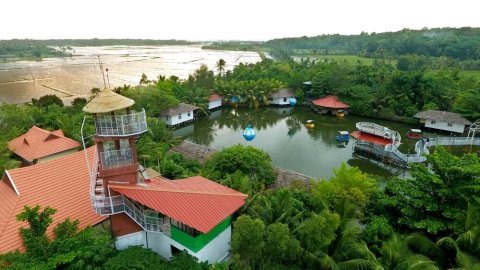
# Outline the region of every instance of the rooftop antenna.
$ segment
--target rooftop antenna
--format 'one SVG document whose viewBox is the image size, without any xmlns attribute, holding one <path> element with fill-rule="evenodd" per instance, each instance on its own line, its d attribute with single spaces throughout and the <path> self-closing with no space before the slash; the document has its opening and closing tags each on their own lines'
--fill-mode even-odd
<svg viewBox="0 0 480 270">
<path fill-rule="evenodd" d="M 109 89 L 111 88 L 110 85 L 109 77 L 108 68 L 106 68 L 107 79 L 108 83 Z"/>
<path fill-rule="evenodd" d="M 101 60 L 100 55 L 98 55 L 98 56 L 100 67 L 102 74 L 104 84 L 104 88 L 106 88 L 106 84 L 104 71 L 103 68 L 103 64 Z"/>
</svg>

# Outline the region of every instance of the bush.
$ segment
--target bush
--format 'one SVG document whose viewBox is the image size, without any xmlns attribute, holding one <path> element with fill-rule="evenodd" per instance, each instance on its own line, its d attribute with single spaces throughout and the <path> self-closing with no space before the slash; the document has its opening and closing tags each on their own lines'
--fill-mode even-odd
<svg viewBox="0 0 480 270">
<path fill-rule="evenodd" d="M 206 169 L 208 177 L 218 180 L 227 177 L 227 175 L 235 173 L 238 170 L 249 177 L 250 179 L 259 181 L 261 183 L 266 184 L 270 184 L 275 181 L 276 177 L 270 156 L 265 152 L 259 149 L 249 146 L 236 145 L 225 149 L 223 151 L 215 153 L 210 160 L 206 161 Z"/>
<path fill-rule="evenodd" d="M 48 106 L 56 104 L 57 105 L 60 107 L 63 107 L 64 105 L 62 101 L 58 96 L 54 95 L 46 95 L 41 97 L 37 100 L 38 99 L 32 99 L 32 104 L 38 107 L 45 108 L 49 107 Z"/>
</svg>

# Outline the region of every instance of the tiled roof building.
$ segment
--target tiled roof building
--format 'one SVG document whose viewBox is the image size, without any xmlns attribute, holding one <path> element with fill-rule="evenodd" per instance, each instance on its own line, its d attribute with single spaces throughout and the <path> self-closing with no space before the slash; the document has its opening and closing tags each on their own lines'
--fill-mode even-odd
<svg viewBox="0 0 480 270">
<path fill-rule="evenodd" d="M 64 136 L 62 130 L 48 131 L 35 126 L 34 126 L 24 134 L 12 140 L 8 143 L 9 149 L 24 160 L 28 164 L 32 164 L 38 161 L 47 160 L 52 158 L 55 156 L 57 157 L 63 154 L 69 154 L 71 153 L 81 146 L 80 143 Z"/>
<path fill-rule="evenodd" d="M 58 210 L 53 216 L 53 222 L 48 229 L 47 234 L 52 237 L 54 227 L 67 218 L 80 220 L 79 228 L 82 228 L 102 222 L 106 218 L 99 215 L 92 209 L 89 192 L 90 188 L 90 177 L 85 157 L 85 153 L 81 151 L 64 157 L 30 166 L 6 171 L 0 184 L 0 253 L 17 250 L 24 250 L 23 244 L 19 232 L 19 228 L 27 224 L 16 220 L 16 215 L 23 211 L 24 205 L 34 206 L 38 204 L 43 208 L 48 206 Z M 91 147 L 86 151 L 92 162 L 96 147 Z"/>
</svg>

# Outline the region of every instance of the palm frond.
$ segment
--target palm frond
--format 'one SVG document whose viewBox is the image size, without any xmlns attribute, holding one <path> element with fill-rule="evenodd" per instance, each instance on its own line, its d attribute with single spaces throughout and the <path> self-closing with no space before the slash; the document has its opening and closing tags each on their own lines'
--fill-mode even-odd
<svg viewBox="0 0 480 270">
<path fill-rule="evenodd" d="M 339 263 L 338 264 L 338 269 L 341 270 L 374 270 L 379 269 L 379 265 L 377 262 L 363 259 L 354 259 L 352 260 L 346 261 Z"/>
</svg>

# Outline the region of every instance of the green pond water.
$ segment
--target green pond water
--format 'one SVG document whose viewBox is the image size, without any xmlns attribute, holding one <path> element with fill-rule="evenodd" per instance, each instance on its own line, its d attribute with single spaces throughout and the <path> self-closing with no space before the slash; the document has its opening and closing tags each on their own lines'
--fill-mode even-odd
<svg viewBox="0 0 480 270">
<path fill-rule="evenodd" d="M 214 111 L 211 115 L 197 119 L 194 123 L 175 130 L 173 135 L 182 137 L 195 143 L 207 145 L 211 148 L 217 150 L 237 144 L 249 145 L 265 150 L 271 157 L 274 165 L 317 178 L 329 179 L 333 174 L 333 169 L 338 168 L 343 161 L 350 166 L 356 166 L 366 173 L 385 176 L 394 174 L 399 175 L 404 174 L 404 169 L 383 166 L 380 162 L 374 163 L 364 158 L 354 156 L 353 147 L 355 142 L 353 138 L 346 144 L 338 145 L 335 138 L 339 130 L 351 132 L 356 130 L 355 126 L 356 122 L 373 122 L 397 131 L 402 135 L 402 144 L 399 149 L 405 153 L 413 153 L 415 140 L 407 139 L 405 135 L 409 129 L 418 127 L 396 122 L 361 117 L 350 115 L 342 119 L 329 115 L 318 115 L 308 107 L 292 107 L 233 108 L 225 108 Z M 255 139 L 247 142 L 242 135 L 244 128 L 251 123 L 256 133 Z M 315 120 L 315 129 L 307 129 L 304 124 L 308 120 Z"/>
</svg>

